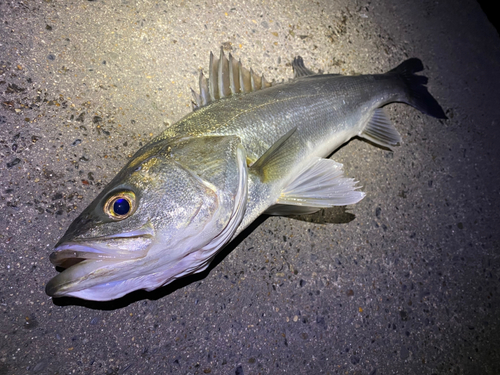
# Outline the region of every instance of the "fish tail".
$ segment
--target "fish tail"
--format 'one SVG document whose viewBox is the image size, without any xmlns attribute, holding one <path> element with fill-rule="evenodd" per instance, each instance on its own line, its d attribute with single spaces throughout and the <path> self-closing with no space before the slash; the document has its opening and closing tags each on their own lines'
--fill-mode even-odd
<svg viewBox="0 0 500 375">
<path fill-rule="evenodd" d="M 426 86 L 428 79 L 427 77 L 414 74 L 414 73 L 422 71 L 424 68 L 420 59 L 416 58 L 410 58 L 388 72 L 387 74 L 397 74 L 402 79 L 405 84 L 407 93 L 407 100 L 406 102 L 424 113 L 433 117 L 443 119 L 448 119 L 442 108 L 435 99 L 429 92 Z"/>
</svg>

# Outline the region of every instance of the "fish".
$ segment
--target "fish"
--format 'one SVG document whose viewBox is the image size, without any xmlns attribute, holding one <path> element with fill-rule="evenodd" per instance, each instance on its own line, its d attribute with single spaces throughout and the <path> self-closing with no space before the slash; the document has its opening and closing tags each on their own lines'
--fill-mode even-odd
<svg viewBox="0 0 500 375">
<path fill-rule="evenodd" d="M 391 122 L 384 108 L 388 103 L 401 102 L 437 119 L 447 119 L 442 108 L 426 87 L 428 79 L 417 73 L 423 70 L 423 63 L 417 58 L 410 58 L 386 73 L 361 75 L 321 74 L 309 70 L 300 56 L 293 59 L 294 77 L 288 81 L 271 82 L 244 67 L 230 53 L 227 58 L 221 47 L 219 58 L 210 53 L 209 77 L 200 72 L 198 93 L 193 91 L 193 111 L 165 130 L 136 152 L 123 168 L 80 215 L 73 221 L 50 255 L 51 264 L 63 270 L 46 284 L 46 293 L 52 297 L 73 297 L 96 301 L 114 300 L 139 289 L 151 291 L 182 277 L 205 270 L 218 252 L 261 215 L 289 215 L 313 213 L 323 208 L 356 204 L 365 196 L 354 179 L 344 175 L 342 164 L 328 158 L 335 150 L 355 136 L 387 149 L 400 145 L 402 138 Z"/>
</svg>

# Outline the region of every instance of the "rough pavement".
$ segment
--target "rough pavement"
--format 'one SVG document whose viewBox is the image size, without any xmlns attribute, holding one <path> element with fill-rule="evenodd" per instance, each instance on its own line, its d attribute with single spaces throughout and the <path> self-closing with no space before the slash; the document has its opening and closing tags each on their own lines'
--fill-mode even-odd
<svg viewBox="0 0 500 375">
<path fill-rule="evenodd" d="M 499 261 L 499 191 L 500 51 L 499 36 L 475 1 L 293 1 L 248 1 L 242 2 L 22 0 L 0 2 L 0 309 L 0 374 L 305 374 L 500 374 Z M 153 293 L 139 292 L 110 303 L 95 303 L 74 299 L 51 300 L 44 292 L 45 283 L 57 273 L 47 259 L 54 245 L 74 219 L 140 146 L 190 111 L 190 86 L 195 88 L 199 68 L 208 69 L 208 54 L 221 46 L 268 79 L 287 79 L 292 76 L 290 62 L 300 54 L 310 69 L 342 74 L 377 73 L 389 70 L 408 57 L 419 57 L 425 63 L 429 89 L 446 111 L 448 121 L 435 120 L 404 104 L 389 105 L 389 112 L 403 138 L 403 145 L 391 152 L 354 139 L 332 156 L 344 164 L 347 176 L 357 178 L 368 196 L 357 205 L 302 217 L 261 219 L 221 253 L 208 272 L 181 280 Z"/>
</svg>

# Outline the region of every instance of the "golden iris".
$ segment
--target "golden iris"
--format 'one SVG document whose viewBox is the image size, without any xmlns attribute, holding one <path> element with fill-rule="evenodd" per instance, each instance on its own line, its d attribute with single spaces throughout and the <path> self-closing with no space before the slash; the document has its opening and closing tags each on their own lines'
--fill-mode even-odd
<svg viewBox="0 0 500 375">
<path fill-rule="evenodd" d="M 111 218 L 115 220 L 122 220 L 127 218 L 132 215 L 135 210 L 136 206 L 136 201 L 135 194 L 130 191 L 123 191 L 114 194 L 108 198 L 104 206 L 104 212 Z"/>
</svg>

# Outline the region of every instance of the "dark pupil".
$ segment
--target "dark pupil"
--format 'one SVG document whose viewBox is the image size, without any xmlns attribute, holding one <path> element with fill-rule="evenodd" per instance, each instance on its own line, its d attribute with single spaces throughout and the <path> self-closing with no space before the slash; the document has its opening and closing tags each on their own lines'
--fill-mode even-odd
<svg viewBox="0 0 500 375">
<path fill-rule="evenodd" d="M 114 213 L 118 215 L 123 215 L 127 214 L 130 210 L 130 206 L 129 202 L 125 199 L 123 198 L 119 198 L 114 202 L 113 207 Z"/>
</svg>

